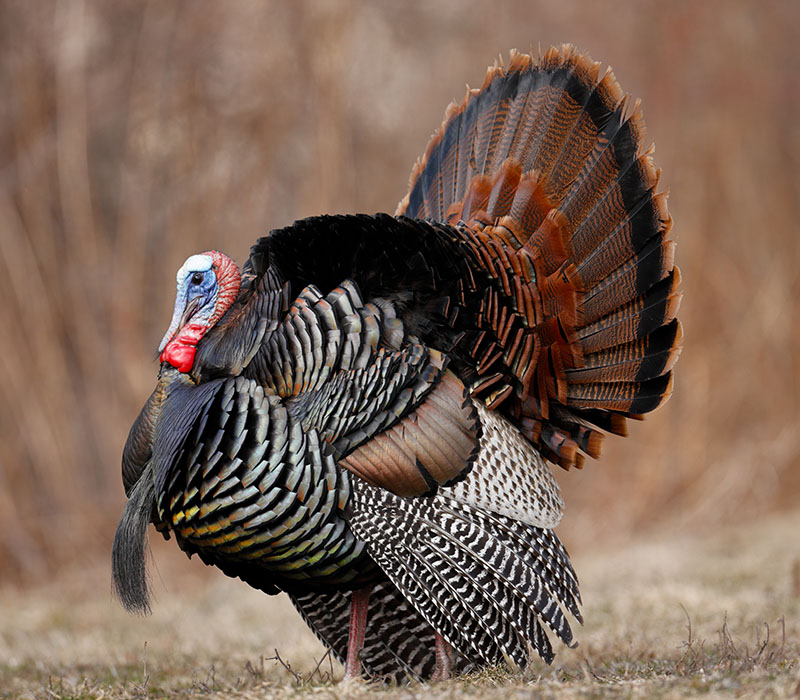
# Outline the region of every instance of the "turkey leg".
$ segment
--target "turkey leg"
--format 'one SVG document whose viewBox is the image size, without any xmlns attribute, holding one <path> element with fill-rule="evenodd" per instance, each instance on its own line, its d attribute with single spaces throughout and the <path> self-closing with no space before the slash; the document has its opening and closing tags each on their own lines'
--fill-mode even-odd
<svg viewBox="0 0 800 700">
<path fill-rule="evenodd" d="M 451 678 L 454 659 L 454 651 L 451 645 L 437 632 L 435 634 L 435 652 L 436 664 L 434 672 L 431 678 L 431 682 L 437 682 L 446 680 Z"/>
<path fill-rule="evenodd" d="M 345 681 L 361 677 L 361 662 L 360 655 L 363 645 L 365 636 L 367 615 L 371 586 L 353 591 L 351 602 L 350 623 L 347 655 L 344 678 Z"/>
</svg>

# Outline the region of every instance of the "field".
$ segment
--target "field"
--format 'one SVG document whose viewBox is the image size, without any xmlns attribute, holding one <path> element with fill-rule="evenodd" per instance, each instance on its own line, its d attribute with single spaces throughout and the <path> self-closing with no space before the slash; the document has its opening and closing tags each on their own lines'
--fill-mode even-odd
<svg viewBox="0 0 800 700">
<path fill-rule="evenodd" d="M 284 597 L 270 598 L 185 560 L 175 548 L 155 543 L 157 601 L 151 618 L 128 617 L 110 596 L 108 571 L 103 562 L 29 591 L 7 589 L 0 593 L 0 698 L 8 698 L 324 698 L 558 698 L 800 698 L 800 546 L 795 535 L 800 529 L 800 513 L 794 512 L 721 532 L 694 532 L 681 528 L 669 536 L 609 544 L 603 550 L 575 552 L 574 561 L 582 580 L 585 626 L 578 630 L 579 647 L 573 650 L 560 648 L 552 667 L 537 663 L 523 673 L 496 669 L 435 685 L 392 688 L 358 683 L 340 684 L 341 667 L 329 659 Z"/>
</svg>

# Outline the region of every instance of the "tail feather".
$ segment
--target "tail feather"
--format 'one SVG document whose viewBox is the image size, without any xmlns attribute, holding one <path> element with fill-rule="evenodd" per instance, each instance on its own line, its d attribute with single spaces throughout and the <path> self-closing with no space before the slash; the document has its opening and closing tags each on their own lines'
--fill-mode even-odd
<svg viewBox="0 0 800 700">
<path fill-rule="evenodd" d="M 565 45 L 534 58 L 513 52 L 508 67 L 491 67 L 481 88 L 468 91 L 463 103 L 448 108 L 443 125 L 412 172 L 409 193 L 400 204 L 397 213 L 457 225 L 472 265 L 488 278 L 475 313 L 475 330 L 464 328 L 463 341 L 454 350 L 467 367 L 461 376 L 472 396 L 509 417 L 548 458 L 563 466 L 579 466 L 584 454 L 599 455 L 604 430 L 623 434 L 623 417 L 656 407 L 667 397 L 671 384 L 667 376 L 680 350 L 681 331 L 674 320 L 679 299 L 672 241 L 667 240 L 672 225 L 664 193 L 657 193 L 659 174 L 652 159 L 653 148 L 643 149 L 645 127 L 639 104 L 624 94 L 610 69 L 601 75 L 599 65 Z"/>
<path fill-rule="evenodd" d="M 593 124 L 602 125 L 608 139 L 614 138 L 605 121 L 612 117 L 613 113 L 610 103 L 614 98 L 608 93 L 607 84 L 613 84 L 613 74 L 598 81 L 600 62 L 583 64 L 575 77 L 577 84 L 572 92 L 578 94 L 577 108 L 573 115 L 571 129 L 563 142 L 560 152 L 547 172 L 550 190 L 554 198 L 566 204 L 570 193 L 581 180 L 581 172 L 591 160 L 591 154 L 596 147 L 593 135 Z M 586 90 L 580 90 L 581 85 L 591 86 Z"/>
<path fill-rule="evenodd" d="M 665 278 L 673 270 L 674 242 L 655 239 L 653 241 L 588 291 L 583 300 L 583 310 L 585 323 L 590 323 L 646 293 L 653 284 Z"/>
<path fill-rule="evenodd" d="M 436 202 L 436 208 L 430 212 L 430 218 L 437 221 L 444 221 L 449 219 L 447 209 L 450 202 L 457 201 L 461 198 L 457 192 L 458 183 L 464 178 L 460 175 L 461 165 L 461 150 L 459 145 L 467 140 L 462 138 L 462 123 L 459 121 L 455 128 L 443 133 L 441 147 L 438 151 L 436 158 L 439 159 L 436 168 L 439 184 L 439 196 Z"/>
<path fill-rule="evenodd" d="M 665 279 L 651 287 L 647 293 L 616 309 L 610 313 L 576 331 L 582 346 L 588 355 L 645 337 L 663 325 L 669 323 L 675 319 L 682 295 L 678 290 L 681 275 L 675 267 Z"/>
<path fill-rule="evenodd" d="M 522 150 L 520 159 L 525 169 L 538 172 L 542 181 L 547 183 L 547 195 L 554 201 L 560 201 L 562 181 L 551 177 L 555 167 L 578 118 L 592 94 L 591 90 L 580 89 L 586 81 L 587 66 L 576 60 L 577 55 L 573 48 L 563 53 L 551 49 L 543 56 L 542 65 L 545 71 L 552 71 L 553 76 L 541 93 L 543 98 L 533 121 L 533 132 Z"/>
<path fill-rule="evenodd" d="M 603 126 L 603 138 L 598 140 L 581 171 L 564 197 L 559 208 L 566 218 L 572 231 L 576 230 L 580 225 L 604 214 L 613 220 L 615 210 L 620 211 L 623 205 L 618 188 L 620 172 L 629 170 L 635 158 L 643 132 L 640 119 L 635 119 L 639 114 L 631 118 L 626 118 L 621 111 L 615 111 Z M 629 158 L 625 160 L 625 154 L 631 154 Z"/>
<path fill-rule="evenodd" d="M 429 165 L 422 174 L 423 182 L 423 186 L 428 194 L 429 205 L 431 209 L 429 218 L 437 219 L 443 215 L 443 207 L 446 196 L 442 179 L 442 167 L 439 161 L 441 157 L 442 151 L 436 151 L 432 156 Z"/>
<path fill-rule="evenodd" d="M 602 407 L 631 414 L 640 414 L 652 411 L 660 405 L 671 395 L 672 387 L 672 374 L 668 374 L 643 382 L 626 382 L 579 384 L 570 385 L 568 396 L 569 405 L 581 408 L 593 408 Z"/>
<path fill-rule="evenodd" d="M 661 227 L 652 203 L 649 199 L 643 198 L 631 208 L 626 217 L 615 226 L 591 251 L 580 257 L 579 246 L 580 242 L 573 236 L 572 243 L 575 248 L 576 269 L 586 289 L 590 288 L 603 279 L 612 271 L 616 269 L 632 257 L 654 239 L 662 234 Z"/>
<path fill-rule="evenodd" d="M 503 123 L 507 114 L 509 96 L 514 94 L 514 78 L 506 81 L 499 80 L 495 81 L 488 74 L 481 92 L 481 99 L 487 106 L 487 110 L 480 110 L 480 118 L 476 123 L 472 146 L 472 153 L 471 158 L 474 169 L 480 174 L 484 174 L 487 169 L 487 163 L 491 163 L 493 152 L 498 143 L 498 136 L 502 131 Z"/>
<path fill-rule="evenodd" d="M 582 367 L 566 371 L 569 381 L 576 383 L 597 383 L 626 381 L 637 382 L 660 376 L 671 369 L 677 359 L 676 345 L 680 345 L 680 336 L 682 331 L 677 321 L 673 320 L 669 325 L 662 326 L 644 338 L 586 355 Z"/>
<path fill-rule="evenodd" d="M 534 73 L 512 72 L 506 92 L 506 98 L 512 103 L 507 107 L 503 133 L 499 139 L 495 152 L 497 161 L 504 162 L 510 159 L 520 163 L 519 154 L 521 141 L 520 136 L 524 130 L 520 125 L 521 120 L 529 118 L 528 99 L 533 92 Z M 525 99 L 519 100 L 513 100 L 514 91 L 525 95 Z M 497 169 L 495 163 L 489 161 L 489 170 Z M 511 63 L 513 67 L 516 57 L 512 56 Z M 487 169 L 485 162 L 482 172 L 486 173 Z"/>
</svg>

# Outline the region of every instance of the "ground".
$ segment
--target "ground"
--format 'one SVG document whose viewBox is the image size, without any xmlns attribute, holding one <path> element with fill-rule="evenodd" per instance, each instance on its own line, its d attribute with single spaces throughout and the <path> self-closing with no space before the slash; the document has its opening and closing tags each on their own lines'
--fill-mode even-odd
<svg viewBox="0 0 800 700">
<path fill-rule="evenodd" d="M 603 550 L 574 552 L 573 560 L 582 582 L 585 625 L 577 628 L 578 648 L 560 649 L 551 667 L 538 663 L 523 673 L 498 668 L 433 686 L 382 687 L 360 683 L 340 684 L 341 667 L 329 659 L 284 597 L 267 597 L 222 576 L 201 574 L 199 562 L 181 562 L 167 543 L 154 546 L 156 603 L 150 618 L 129 617 L 112 598 L 106 563 L 86 566 L 45 585 L 26 590 L 0 589 L 0 698 L 325 698 L 543 698 L 796 698 L 800 690 L 800 512 L 767 517 L 759 522 L 693 533 L 676 526 L 672 532 L 633 542 L 603 545 Z"/>
</svg>

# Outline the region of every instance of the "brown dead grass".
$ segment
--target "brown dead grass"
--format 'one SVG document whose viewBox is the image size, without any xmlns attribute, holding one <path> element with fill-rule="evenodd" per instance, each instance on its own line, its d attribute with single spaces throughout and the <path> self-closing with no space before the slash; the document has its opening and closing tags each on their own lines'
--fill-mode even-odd
<svg viewBox="0 0 800 700">
<path fill-rule="evenodd" d="M 0 595 L 0 697 L 5 698 L 288 698 L 519 698 L 793 698 L 800 692 L 800 602 L 792 569 L 800 557 L 800 511 L 711 534 L 684 530 L 595 552 L 579 551 L 573 559 L 582 580 L 586 626 L 577 630 L 578 649 L 560 648 L 553 666 L 536 663 L 522 674 L 497 668 L 434 686 L 385 687 L 362 684 L 340 685 L 341 668 L 329 659 L 284 597 L 270 598 L 185 560 L 175 547 L 159 543 L 155 552 L 161 579 L 155 613 L 147 619 L 128 617 L 110 597 L 107 567 L 102 563 L 29 590 L 5 589 Z"/>
</svg>

